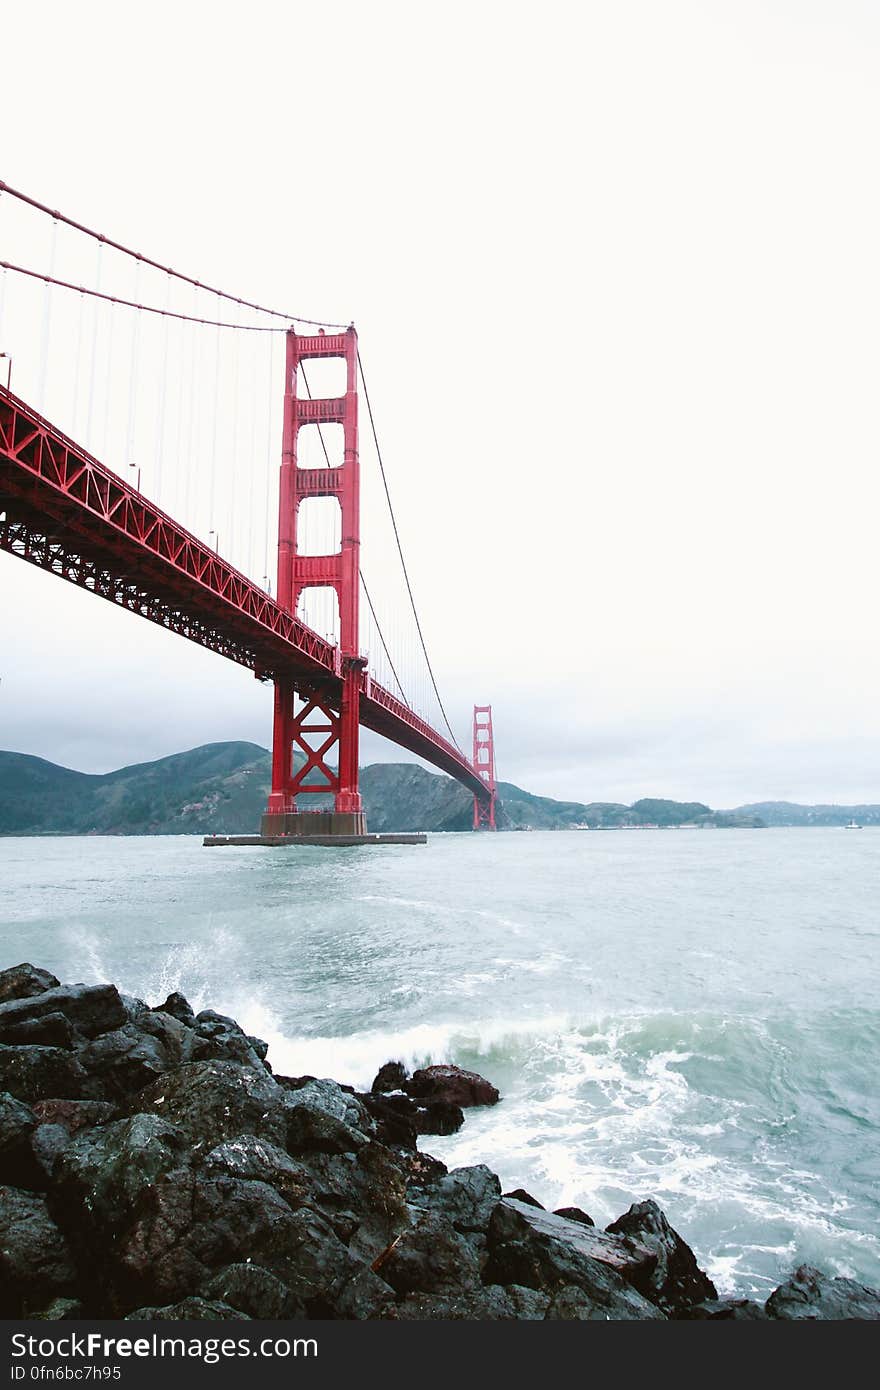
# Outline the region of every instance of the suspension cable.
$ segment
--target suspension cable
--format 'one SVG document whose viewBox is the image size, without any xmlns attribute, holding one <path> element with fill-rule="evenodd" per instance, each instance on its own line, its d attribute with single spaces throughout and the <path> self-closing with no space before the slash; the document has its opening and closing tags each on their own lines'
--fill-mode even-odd
<svg viewBox="0 0 880 1390">
<path fill-rule="evenodd" d="M 426 646 L 422 629 L 414 599 L 387 480 L 361 357 L 358 348 L 357 358 L 371 429 L 396 542 L 420 643 L 436 698 L 446 726 L 458 751 L 464 756 L 453 731 L 440 695 Z"/>
<path fill-rule="evenodd" d="M 55 210 L 0 180 L 0 194 L 5 193 L 35 209 L 117 251 L 177 279 L 246 308 L 274 317 L 318 327 L 347 328 L 348 324 L 338 324 L 327 321 L 311 319 L 265 307 L 214 288 L 158 262 L 94 230 Z"/>
<path fill-rule="evenodd" d="M 219 321 L 173 311 L 125 299 L 57 278 L 49 274 L 32 270 L 13 263 L 0 261 L 0 268 L 34 279 L 42 281 L 46 284 L 70 290 L 125 307 L 166 317 L 204 325 L 252 332 L 275 333 L 287 333 L 287 329 L 270 325 L 246 325 L 225 321 Z M 194 281 L 190 281 L 194 287 L 204 289 Z"/>
</svg>

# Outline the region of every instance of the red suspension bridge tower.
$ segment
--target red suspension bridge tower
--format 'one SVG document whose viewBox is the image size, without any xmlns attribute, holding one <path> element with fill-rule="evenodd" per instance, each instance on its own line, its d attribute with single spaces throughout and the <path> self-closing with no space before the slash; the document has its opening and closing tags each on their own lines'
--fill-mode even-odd
<svg viewBox="0 0 880 1390">
<path fill-rule="evenodd" d="M 494 741 L 492 719 L 492 706 L 475 706 L 474 711 L 473 736 L 473 765 L 488 788 L 490 794 L 488 800 L 474 796 L 474 829 L 496 830 L 496 808 L 497 792 L 496 787 Z"/>
<path fill-rule="evenodd" d="M 263 835 L 317 834 L 362 835 L 367 831 L 358 782 L 359 715 L 361 672 L 367 663 L 358 651 L 359 619 L 360 486 L 359 473 L 357 399 L 357 336 L 353 326 L 343 333 L 305 336 L 289 330 L 287 340 L 279 519 L 277 598 L 282 608 L 294 614 L 303 589 L 328 586 L 335 590 L 339 604 L 340 642 L 337 649 L 343 695 L 336 709 L 316 687 L 276 680 L 271 791 L 263 826 Z M 297 548 L 297 523 L 300 504 L 307 498 L 337 498 L 341 513 L 341 547 L 334 555 L 302 555 Z M 339 467 L 303 468 L 298 464 L 298 434 L 302 425 L 343 425 L 343 461 Z M 342 397 L 317 399 L 297 394 L 298 367 L 303 361 L 343 357 L 346 365 L 346 391 Z M 328 794 L 334 795 L 334 812 L 319 814 L 297 811 L 297 795 Z M 304 762 L 294 771 L 294 751 L 303 755 Z"/>
</svg>

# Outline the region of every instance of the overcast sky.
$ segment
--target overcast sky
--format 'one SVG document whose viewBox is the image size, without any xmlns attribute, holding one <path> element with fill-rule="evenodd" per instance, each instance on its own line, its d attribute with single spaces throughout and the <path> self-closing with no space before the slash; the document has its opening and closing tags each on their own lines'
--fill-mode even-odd
<svg viewBox="0 0 880 1390">
<path fill-rule="evenodd" d="M 880 344 L 880 7 L 864 0 L 583 0 L 578 4 L 254 3 L 247 6 L 32 4 L 5 13 L 0 178 L 145 252 L 246 297 L 358 326 L 392 488 L 434 665 L 461 741 L 475 700 L 494 704 L 500 775 L 539 793 L 584 800 L 666 795 L 724 806 L 760 799 L 880 801 L 880 648 L 876 627 Z M 0 556 L 0 746 L 97 772 L 223 738 L 269 743 L 272 693 L 243 670 L 7 556 Z M 362 760 L 402 755 L 365 737 Z M 0 260 L 14 234 L 0 198 Z M 37 337 L 33 339 L 0 343 L 24 362 Z"/>
</svg>

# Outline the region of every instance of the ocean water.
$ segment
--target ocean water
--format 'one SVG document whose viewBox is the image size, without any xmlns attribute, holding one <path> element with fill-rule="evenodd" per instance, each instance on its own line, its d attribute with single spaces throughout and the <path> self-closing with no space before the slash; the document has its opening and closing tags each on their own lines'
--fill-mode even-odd
<svg viewBox="0 0 880 1390">
<path fill-rule="evenodd" d="M 723 1292 L 764 1296 L 800 1261 L 880 1286 L 880 915 L 877 901 L 880 831 L 811 830 L 586 832 L 430 836 L 428 847 L 332 850 L 204 849 L 195 838 L 0 839 L 0 967 L 28 959 L 67 980 L 110 980 L 154 1004 L 181 989 L 197 1009 L 212 1006 L 268 1040 L 274 1069 L 367 1085 L 382 1061 L 453 1061 L 486 1074 L 503 1092 L 498 1107 L 470 1112 L 459 1135 L 422 1142 L 451 1166 L 483 1160 L 499 1172 L 505 1186 L 525 1186 L 545 1205 L 580 1204 L 603 1226 L 638 1199 L 655 1196 Z"/>
</svg>

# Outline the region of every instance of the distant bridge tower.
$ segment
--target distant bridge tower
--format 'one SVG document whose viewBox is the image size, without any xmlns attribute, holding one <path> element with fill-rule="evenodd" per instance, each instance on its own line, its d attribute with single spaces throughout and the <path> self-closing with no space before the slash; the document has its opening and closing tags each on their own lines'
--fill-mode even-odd
<svg viewBox="0 0 880 1390">
<path fill-rule="evenodd" d="M 490 795 L 486 800 L 475 795 L 474 802 L 474 829 L 496 830 L 496 789 L 494 743 L 491 706 L 475 706 L 473 725 L 473 763 L 478 773 L 487 785 Z"/>
<path fill-rule="evenodd" d="M 263 834 L 365 834 L 366 827 L 358 781 L 360 676 L 365 663 L 358 650 L 359 612 L 360 495 L 357 406 L 357 336 L 353 326 L 343 333 L 305 336 L 289 330 L 287 341 L 279 520 L 277 600 L 282 607 L 294 615 L 303 589 L 327 585 L 337 592 L 341 633 L 338 652 L 342 682 L 342 699 L 332 705 L 319 687 L 276 679 L 271 788 L 267 813 L 263 818 Z M 308 498 L 336 497 L 341 509 L 341 548 L 336 554 L 316 556 L 297 553 L 297 523 L 300 504 Z M 343 425 L 343 461 L 339 467 L 302 468 L 298 465 L 297 446 L 299 429 L 306 424 Z M 344 358 L 346 365 L 346 391 L 340 398 L 315 399 L 297 394 L 298 364 L 318 358 Z M 322 815 L 297 813 L 297 795 L 333 793 L 335 812 Z M 294 749 L 304 756 L 304 764 L 294 772 Z M 335 771 L 328 763 L 329 758 L 339 763 Z M 296 696 L 303 704 L 296 710 Z"/>
</svg>

